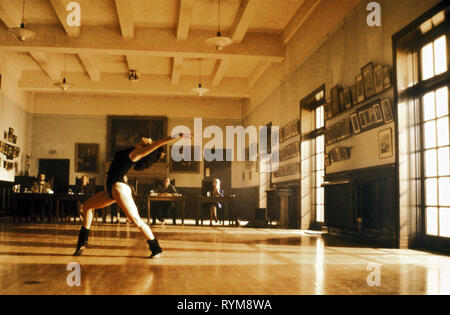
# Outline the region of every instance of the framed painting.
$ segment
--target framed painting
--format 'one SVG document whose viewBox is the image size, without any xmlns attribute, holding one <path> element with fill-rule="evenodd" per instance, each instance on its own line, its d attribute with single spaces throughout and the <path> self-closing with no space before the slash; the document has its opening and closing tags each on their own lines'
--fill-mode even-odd
<svg viewBox="0 0 450 315">
<path fill-rule="evenodd" d="M 390 88 L 392 86 L 391 81 L 391 71 L 389 66 L 385 66 L 382 68 L 383 84 L 383 88 L 386 89 Z"/>
<path fill-rule="evenodd" d="M 378 133 L 379 151 L 379 155 L 380 159 L 388 158 L 393 156 L 392 132 L 392 131 L 391 127 L 387 129 L 383 130 Z"/>
<path fill-rule="evenodd" d="M 365 99 L 364 88 L 364 84 L 362 75 L 361 74 L 357 76 L 356 76 L 355 80 L 357 91 L 357 103 L 360 103 L 364 101 Z"/>
<path fill-rule="evenodd" d="M 359 122 L 358 117 L 356 113 L 354 113 L 350 116 L 351 122 L 351 123 L 354 135 L 355 134 L 357 134 L 361 133 L 361 128 Z"/>
<path fill-rule="evenodd" d="M 199 173 L 200 169 L 200 162 L 194 160 L 194 154 L 195 150 L 199 150 L 199 147 L 190 146 L 190 154 L 188 153 L 186 155 L 191 155 L 186 158 L 185 157 L 185 152 L 183 151 L 183 147 L 179 147 L 179 154 L 184 157 L 179 162 L 177 158 L 176 161 L 171 155 L 169 164 L 170 172 L 173 173 Z M 170 147 L 170 152 L 172 152 L 172 150 L 173 146 Z"/>
<path fill-rule="evenodd" d="M 157 141 L 167 136 L 167 117 L 147 116 L 108 116 L 108 158 L 111 160 L 116 152 L 130 147 L 138 143 L 142 137 L 147 137 Z M 164 147 L 164 152 L 166 152 L 166 147 Z"/>
<path fill-rule="evenodd" d="M 389 98 L 385 98 L 387 99 L 382 100 L 381 104 L 381 108 L 383 113 L 385 123 L 388 123 L 393 121 L 394 120 L 393 115 L 391 104 Z"/>
<path fill-rule="evenodd" d="M 365 99 L 366 98 L 367 99 L 371 97 L 376 94 L 375 90 L 374 75 L 373 63 L 369 63 L 361 69 L 364 86 Z"/>
<path fill-rule="evenodd" d="M 99 157 L 99 144 L 93 143 L 75 143 L 75 172 L 90 173 L 95 173 L 98 171 Z"/>
</svg>

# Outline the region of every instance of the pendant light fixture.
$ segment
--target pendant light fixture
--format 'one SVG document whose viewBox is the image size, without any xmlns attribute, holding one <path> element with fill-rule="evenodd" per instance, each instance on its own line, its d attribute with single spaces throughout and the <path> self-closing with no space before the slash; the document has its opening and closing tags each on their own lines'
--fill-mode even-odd
<svg viewBox="0 0 450 315">
<path fill-rule="evenodd" d="M 35 32 L 29 29 L 25 28 L 24 20 L 25 6 L 25 0 L 23 0 L 22 13 L 22 21 L 20 27 L 11 28 L 10 27 L 9 32 L 13 33 L 17 38 L 18 40 L 23 41 L 34 37 L 35 36 Z"/>
<path fill-rule="evenodd" d="M 72 84 L 67 82 L 66 77 L 66 65 L 67 55 L 65 55 L 64 68 L 63 78 L 62 82 L 55 83 L 54 85 L 60 88 L 63 92 L 67 92 L 72 86 L 75 86 Z"/>
<path fill-rule="evenodd" d="M 230 37 L 222 36 L 220 28 L 221 20 L 221 0 L 217 0 L 219 1 L 218 12 L 218 31 L 216 35 L 216 36 L 208 38 L 206 41 L 207 45 L 216 47 L 217 50 L 222 50 L 224 47 L 229 45 L 233 43 L 233 41 Z"/>
<path fill-rule="evenodd" d="M 201 74 L 202 70 L 201 65 L 202 65 L 202 61 L 203 60 L 199 59 L 199 64 L 200 62 L 199 69 L 199 83 L 197 87 L 190 90 L 194 93 L 201 97 L 205 94 L 210 92 L 210 90 L 206 88 L 203 87 L 201 81 Z"/>
</svg>

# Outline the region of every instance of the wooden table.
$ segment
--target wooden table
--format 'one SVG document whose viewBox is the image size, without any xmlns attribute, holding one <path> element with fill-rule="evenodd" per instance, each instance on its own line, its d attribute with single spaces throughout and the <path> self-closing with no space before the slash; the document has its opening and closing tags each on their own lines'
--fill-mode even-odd
<svg viewBox="0 0 450 315">
<path fill-rule="evenodd" d="M 54 195 L 54 196 L 56 212 L 56 218 L 58 219 L 60 215 L 61 203 L 63 201 L 71 201 L 76 202 L 77 211 L 78 209 L 79 204 L 80 204 L 84 202 L 92 196 L 94 195 L 92 194 L 72 194 L 58 193 Z"/>
<path fill-rule="evenodd" d="M 224 205 L 224 211 L 227 213 L 228 217 L 229 224 L 230 226 L 231 218 L 231 202 L 237 197 L 233 196 L 219 197 L 212 196 L 208 197 L 209 196 L 198 195 L 200 196 L 195 196 L 197 212 L 196 225 L 199 225 L 199 221 L 200 219 L 202 226 L 203 224 L 203 219 L 201 215 L 201 209 L 203 204 L 207 204 L 220 203 Z M 225 225 L 225 220 L 223 220 L 223 225 Z M 235 222 L 235 226 L 236 224 L 236 220 L 234 220 Z"/>
<path fill-rule="evenodd" d="M 170 202 L 177 202 L 182 204 L 182 225 L 184 225 L 185 211 L 186 197 L 182 195 L 163 195 L 158 194 L 154 195 L 149 195 L 147 199 L 147 222 L 150 223 L 151 211 L 151 201 Z M 176 219 L 174 215 L 173 219 L 173 223 L 176 224 Z"/>
<path fill-rule="evenodd" d="M 30 217 L 34 217 L 35 223 L 36 221 L 35 209 L 34 211 L 36 201 L 40 201 L 46 203 L 48 207 L 41 206 L 41 222 L 43 221 L 45 214 L 44 215 L 45 210 L 48 210 L 47 217 L 49 222 L 54 220 L 53 214 L 54 198 L 54 194 L 23 193 L 13 193 L 13 201 L 15 205 L 14 208 L 14 220 L 15 222 L 18 215 L 20 222 L 23 213 L 24 207 L 23 202 L 30 202 L 31 210 Z M 29 214 L 25 213 L 25 220 L 28 221 L 28 215 Z"/>
</svg>

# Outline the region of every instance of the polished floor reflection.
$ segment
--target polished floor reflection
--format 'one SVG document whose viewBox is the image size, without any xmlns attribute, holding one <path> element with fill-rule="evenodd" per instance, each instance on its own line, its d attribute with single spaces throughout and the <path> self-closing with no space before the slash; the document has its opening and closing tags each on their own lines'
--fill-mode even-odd
<svg viewBox="0 0 450 315">
<path fill-rule="evenodd" d="M 149 255 L 147 245 L 137 229 L 126 224 L 114 225 L 96 225 L 91 235 L 88 248 L 82 257 L 72 257 L 79 227 L 74 225 L 2 223 L 0 227 L 0 294 L 190 294 L 199 295 L 220 294 L 254 295 L 341 294 L 450 294 L 450 257 L 419 251 L 360 247 L 328 237 L 300 231 L 255 229 L 220 227 L 168 226 L 155 226 L 154 231 L 165 251 L 165 256 L 157 261 L 145 258 Z M 81 285 L 72 287 L 67 284 L 67 278 L 73 279 L 72 269 L 66 267 L 74 261 L 81 266 Z"/>
</svg>

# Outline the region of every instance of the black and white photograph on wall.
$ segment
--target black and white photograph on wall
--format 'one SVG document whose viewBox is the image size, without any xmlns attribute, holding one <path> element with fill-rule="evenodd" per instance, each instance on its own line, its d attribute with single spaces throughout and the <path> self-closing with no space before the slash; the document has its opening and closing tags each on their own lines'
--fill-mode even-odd
<svg viewBox="0 0 450 315">
<path fill-rule="evenodd" d="M 345 94 L 343 89 L 342 88 L 339 92 L 339 110 L 340 112 L 344 112 L 346 108 L 345 103 Z"/>
<path fill-rule="evenodd" d="M 383 130 L 378 133 L 379 151 L 379 158 L 382 159 L 388 158 L 393 156 L 392 134 L 392 129 L 388 127 L 388 129 Z"/>
<path fill-rule="evenodd" d="M 339 114 L 339 88 L 340 90 L 339 86 L 335 86 L 330 90 L 332 109 L 332 113 L 333 117 Z"/>
<path fill-rule="evenodd" d="M 364 90 L 365 98 L 367 99 L 375 95 L 374 73 L 373 70 L 373 63 L 370 63 L 365 66 L 361 69 L 364 85 Z"/>
<path fill-rule="evenodd" d="M 392 122 L 394 118 L 393 117 L 392 109 L 389 97 L 381 101 L 381 106 L 384 118 L 385 123 L 387 123 Z"/>
<path fill-rule="evenodd" d="M 8 132 L 6 131 L 3 132 L 4 137 L 3 138 L 4 140 L 8 140 Z"/>
<path fill-rule="evenodd" d="M 364 112 L 358 112 L 358 114 L 360 125 L 361 130 L 366 129 L 368 126 L 368 124 L 366 120 L 366 117 Z"/>
<path fill-rule="evenodd" d="M 358 96 L 357 89 L 356 85 L 355 85 L 351 87 L 351 93 L 352 105 L 354 106 L 358 104 Z"/>
<path fill-rule="evenodd" d="M 358 134 L 362 131 L 361 130 L 359 123 L 358 117 L 356 113 L 352 113 L 350 117 L 352 128 L 354 134 Z"/>
<path fill-rule="evenodd" d="M 376 122 L 379 123 L 384 121 L 382 111 L 379 103 L 377 103 L 373 105 L 373 109 L 375 113 L 376 118 Z"/>
<path fill-rule="evenodd" d="M 357 102 L 360 103 L 364 101 L 365 99 L 364 85 L 363 78 L 361 74 L 359 74 L 355 79 L 357 91 Z"/>
<path fill-rule="evenodd" d="M 92 173 L 96 173 L 98 168 L 99 154 L 99 144 L 93 143 L 75 143 L 75 172 Z"/>
<path fill-rule="evenodd" d="M 14 137 L 14 128 L 10 127 L 8 133 L 8 141 L 12 143 L 13 143 Z"/>
<path fill-rule="evenodd" d="M 383 91 L 384 89 L 384 85 L 382 71 L 382 67 L 381 65 L 377 65 L 374 69 L 374 74 L 375 90 L 375 94 L 377 94 Z"/>
<path fill-rule="evenodd" d="M 392 86 L 391 79 L 391 71 L 389 66 L 383 66 L 382 72 L 383 78 L 383 88 L 386 89 L 390 88 Z"/>
<path fill-rule="evenodd" d="M 352 106 L 352 99 L 351 90 L 350 88 L 346 88 L 344 91 L 345 108 L 346 109 L 350 109 Z"/>
</svg>

